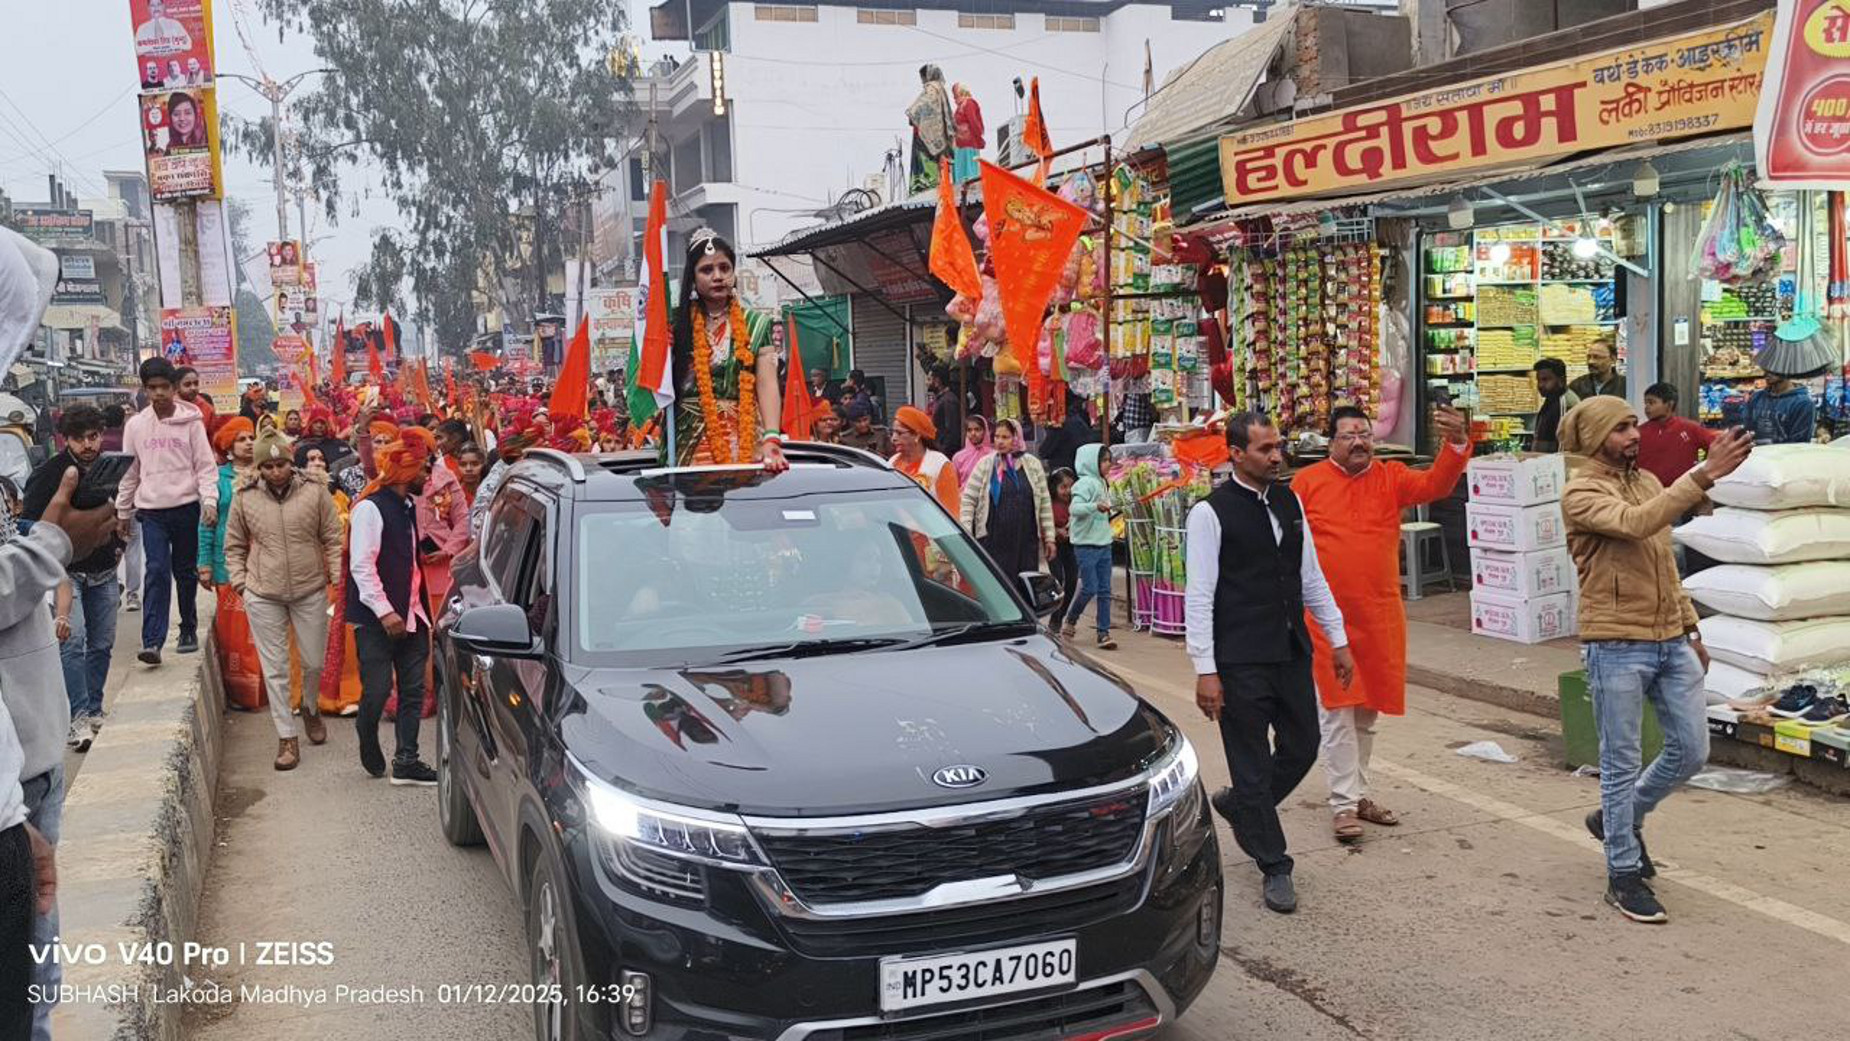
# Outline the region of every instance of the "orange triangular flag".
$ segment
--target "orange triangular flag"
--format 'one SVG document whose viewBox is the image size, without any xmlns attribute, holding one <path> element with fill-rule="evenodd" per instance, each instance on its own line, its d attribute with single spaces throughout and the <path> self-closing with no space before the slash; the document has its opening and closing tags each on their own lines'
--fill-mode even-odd
<svg viewBox="0 0 1850 1041">
<path fill-rule="evenodd" d="M 1053 149 L 1041 108 L 1038 86 L 1038 76 L 1031 81 L 1029 104 L 1029 109 L 1023 129 L 1023 142 L 1025 147 L 1036 156 L 1046 159 L 1051 157 Z"/>
<path fill-rule="evenodd" d="M 938 209 L 933 228 L 929 257 L 929 270 L 956 293 L 973 300 L 981 298 L 982 285 L 975 257 L 955 201 L 948 159 L 941 162 Z"/>
<path fill-rule="evenodd" d="M 575 416 L 582 419 L 588 415 L 590 372 L 590 342 L 588 317 L 582 317 L 568 348 L 548 408 L 550 416 Z"/>
<path fill-rule="evenodd" d="M 347 339 L 344 327 L 344 313 L 337 321 L 332 343 L 330 363 L 330 382 L 336 386 L 344 386 L 346 381 L 346 359 Z"/>
<path fill-rule="evenodd" d="M 1032 391 L 1042 379 L 1036 350 L 1046 307 L 1085 224 L 1087 211 L 990 163 L 980 160 L 984 206 L 990 232 L 990 257 L 994 267 L 1008 341 L 1026 374 Z"/>
<path fill-rule="evenodd" d="M 783 433 L 792 438 L 805 441 L 811 438 L 814 404 L 809 392 L 797 339 L 797 324 L 793 319 L 789 324 L 789 345 L 781 419 Z"/>
</svg>

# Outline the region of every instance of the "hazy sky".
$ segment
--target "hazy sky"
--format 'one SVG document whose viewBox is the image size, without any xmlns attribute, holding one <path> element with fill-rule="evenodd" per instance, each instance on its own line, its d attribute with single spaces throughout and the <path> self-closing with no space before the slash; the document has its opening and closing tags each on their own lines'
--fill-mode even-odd
<svg viewBox="0 0 1850 1041">
<path fill-rule="evenodd" d="M 18 204 L 47 198 L 46 174 L 55 170 L 80 197 L 106 196 L 102 169 L 143 170 L 136 103 L 137 79 L 128 0 L 68 0 L 62 3 L 12 0 L 0 39 L 0 183 Z M 374 229 L 398 225 L 397 209 L 384 199 L 376 178 L 358 169 L 343 176 L 346 200 L 336 226 L 309 206 L 310 257 L 320 263 L 322 306 L 338 312 L 351 296 L 350 272 L 365 263 Z M 258 77 L 263 71 L 279 81 L 318 65 L 309 39 L 297 36 L 279 43 L 276 26 L 262 22 L 251 0 L 214 0 L 214 32 L 217 66 L 223 71 Z M 226 196 L 246 200 L 253 212 L 252 235 L 257 245 L 276 234 L 274 193 L 268 166 L 227 157 L 224 170 Z M 245 84 L 225 79 L 218 88 L 219 109 L 250 119 L 267 115 L 269 104 Z M 261 295 L 268 285 L 262 265 L 250 264 L 246 269 Z M 293 201 L 289 208 L 291 236 L 300 236 Z M 632 14 L 645 11 L 643 0 L 631 0 Z"/>
</svg>

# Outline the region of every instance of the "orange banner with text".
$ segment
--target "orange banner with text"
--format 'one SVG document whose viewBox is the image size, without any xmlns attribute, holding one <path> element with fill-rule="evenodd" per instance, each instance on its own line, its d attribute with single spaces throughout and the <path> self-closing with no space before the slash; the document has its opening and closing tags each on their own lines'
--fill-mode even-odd
<svg viewBox="0 0 1850 1041">
<path fill-rule="evenodd" d="M 1220 163 L 1228 205 L 1382 188 L 1410 182 L 1436 180 L 1474 169 L 1520 164 L 1550 157 L 1622 145 L 1708 134 L 1752 125 L 1771 38 L 1772 12 L 1730 25 L 1423 93 L 1222 137 Z"/>
</svg>

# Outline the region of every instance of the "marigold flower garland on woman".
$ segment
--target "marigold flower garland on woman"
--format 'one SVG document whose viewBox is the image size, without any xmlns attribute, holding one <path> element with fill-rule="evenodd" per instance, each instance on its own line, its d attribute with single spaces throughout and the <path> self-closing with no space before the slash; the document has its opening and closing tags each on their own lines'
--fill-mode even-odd
<svg viewBox="0 0 1850 1041">
<path fill-rule="evenodd" d="M 674 465 L 747 463 L 759 458 L 772 473 L 786 469 L 779 428 L 781 402 L 775 394 L 757 395 L 758 384 L 776 387 L 778 359 L 770 346 L 772 322 L 768 316 L 744 309 L 733 292 L 736 257 L 733 247 L 708 228 L 691 236 L 674 323 L 673 360 L 676 391 Z"/>
</svg>

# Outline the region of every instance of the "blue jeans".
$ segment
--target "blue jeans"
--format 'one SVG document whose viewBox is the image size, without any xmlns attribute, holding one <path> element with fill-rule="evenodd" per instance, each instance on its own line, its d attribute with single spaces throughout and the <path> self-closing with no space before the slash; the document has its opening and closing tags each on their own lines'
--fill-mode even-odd
<svg viewBox="0 0 1850 1041">
<path fill-rule="evenodd" d="M 1109 632 L 1109 611 L 1112 568 L 1112 547 L 1108 544 L 1103 546 L 1073 545 L 1077 560 L 1080 589 L 1079 594 L 1074 598 L 1066 620 L 1068 624 L 1076 625 L 1078 620 L 1082 616 L 1089 601 L 1097 600 L 1097 630 L 1101 635 Z"/>
<path fill-rule="evenodd" d="M 1662 641 L 1598 641 L 1586 643 L 1583 651 L 1600 740 L 1600 779 L 1607 865 L 1610 874 L 1637 872 L 1642 865 L 1638 834 L 1644 817 L 1674 789 L 1701 770 L 1708 756 L 1709 740 L 1702 664 L 1685 638 Z M 1647 698 L 1655 709 L 1664 738 L 1663 751 L 1650 765 L 1641 770 L 1643 709 Z"/>
<path fill-rule="evenodd" d="M 105 684 L 109 670 L 116 631 L 120 589 L 113 572 L 92 576 L 72 574 L 73 595 L 70 616 L 71 636 L 59 646 L 65 683 L 73 717 L 99 714 L 102 710 Z"/>
<path fill-rule="evenodd" d="M 165 644 L 169 626 L 170 588 L 177 586 L 181 637 L 197 636 L 196 596 L 198 587 L 197 558 L 201 506 L 196 501 L 172 508 L 142 510 L 138 513 L 145 556 L 142 638 L 143 648 L 159 648 Z"/>
<path fill-rule="evenodd" d="M 22 782 L 29 823 L 40 832 L 48 843 L 57 846 L 61 833 L 62 812 L 66 793 L 64 768 L 61 763 L 46 772 Z M 56 959 L 47 957 L 32 964 L 32 982 L 41 986 L 40 993 L 52 996 L 34 1004 L 32 1041 L 51 1041 L 50 1019 L 57 1003 L 56 994 L 62 979 L 61 966 Z M 59 915 L 55 904 L 48 914 L 34 916 L 32 943 L 45 951 L 59 934 Z"/>
</svg>

